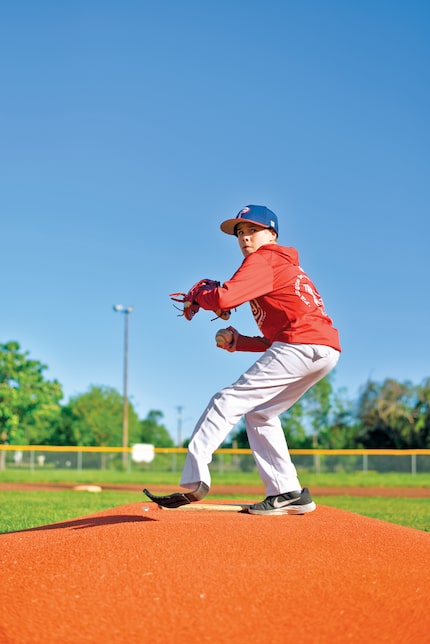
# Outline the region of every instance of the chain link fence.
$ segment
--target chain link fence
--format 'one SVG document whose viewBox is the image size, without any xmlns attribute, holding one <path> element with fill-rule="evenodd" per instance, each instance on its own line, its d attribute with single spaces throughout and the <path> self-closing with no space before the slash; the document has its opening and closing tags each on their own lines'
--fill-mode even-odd
<svg viewBox="0 0 430 644">
<path fill-rule="evenodd" d="M 124 471 L 123 453 L 126 453 L 127 471 L 175 472 L 182 471 L 187 450 L 183 448 L 155 448 L 151 446 L 146 460 L 136 460 L 134 448 L 96 447 L 15 446 L 0 444 L 0 470 L 76 470 L 111 470 Z M 327 473 L 377 472 L 384 473 L 392 472 L 413 474 L 430 472 L 430 450 L 292 450 L 291 455 L 297 469 L 304 472 Z M 219 474 L 239 472 L 256 472 L 254 460 L 250 449 L 221 449 L 216 451 L 210 468 Z"/>
</svg>

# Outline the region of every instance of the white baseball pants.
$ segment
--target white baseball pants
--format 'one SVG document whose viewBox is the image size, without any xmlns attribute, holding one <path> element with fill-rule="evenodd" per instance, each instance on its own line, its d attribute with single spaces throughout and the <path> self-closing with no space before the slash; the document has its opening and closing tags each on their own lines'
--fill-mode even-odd
<svg viewBox="0 0 430 644">
<path fill-rule="evenodd" d="M 310 388 L 333 369 L 338 361 L 340 353 L 331 347 L 321 345 L 293 344 L 274 342 L 237 381 L 214 395 L 197 423 L 190 440 L 181 480 L 181 487 L 194 488 L 200 480 L 210 487 L 211 479 L 209 468 L 214 451 L 218 449 L 237 422 L 244 416 L 248 438 L 260 476 L 266 488 L 266 496 L 280 494 L 301 489 L 296 470 L 289 453 L 279 416 L 288 409 Z"/>
</svg>

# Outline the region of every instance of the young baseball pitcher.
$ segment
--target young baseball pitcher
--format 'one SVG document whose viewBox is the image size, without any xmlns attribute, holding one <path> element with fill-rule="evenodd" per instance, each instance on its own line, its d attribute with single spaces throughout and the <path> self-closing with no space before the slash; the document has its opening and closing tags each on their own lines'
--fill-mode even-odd
<svg viewBox="0 0 430 644">
<path fill-rule="evenodd" d="M 339 335 L 325 311 L 322 299 L 314 284 L 300 266 L 297 249 L 278 245 L 278 219 L 266 206 L 248 205 L 240 211 L 234 219 L 228 219 L 221 224 L 221 231 L 236 237 L 244 260 L 233 276 L 223 284 L 210 280 L 201 280 L 186 294 L 172 294 L 182 296 L 185 317 L 190 321 L 199 308 L 216 312 L 219 317 L 228 319 L 230 310 L 248 301 L 261 334 L 253 337 L 244 336 L 231 326 L 219 331 L 216 336 L 217 346 L 230 352 L 247 351 L 261 354 L 246 372 L 235 382 L 214 395 L 197 423 L 190 440 L 180 484 L 188 492 L 178 492 L 165 496 L 157 496 L 144 489 L 146 495 L 161 506 L 173 508 L 202 499 L 209 492 L 211 481 L 209 466 L 213 455 L 239 420 L 244 417 L 248 439 L 261 478 L 266 488 L 266 499 L 247 508 L 249 513 L 258 515 L 301 514 L 313 511 L 316 507 L 307 488 L 302 489 L 291 459 L 279 416 L 293 405 L 301 396 L 335 367 L 340 355 Z"/>
</svg>

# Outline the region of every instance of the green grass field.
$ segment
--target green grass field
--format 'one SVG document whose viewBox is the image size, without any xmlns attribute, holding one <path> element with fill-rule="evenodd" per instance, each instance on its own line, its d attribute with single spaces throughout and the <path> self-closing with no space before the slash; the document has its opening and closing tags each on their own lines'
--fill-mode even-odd
<svg viewBox="0 0 430 644">
<path fill-rule="evenodd" d="M 164 484 L 168 487 L 173 485 L 177 487 L 180 476 L 180 466 L 177 471 L 153 471 L 149 469 L 134 470 L 130 472 L 123 472 L 112 469 L 84 469 L 80 472 L 74 469 L 48 468 L 39 468 L 32 471 L 25 468 L 10 468 L 0 471 L 0 483 L 5 482 L 84 484 L 135 484 L 143 486 L 153 484 Z M 402 487 L 421 487 L 430 488 L 430 472 L 414 474 L 389 472 L 391 473 L 365 472 L 360 471 L 351 473 L 339 472 L 332 472 L 317 474 L 306 471 L 298 471 L 302 484 L 308 486 L 329 486 L 340 487 L 363 486 Z M 260 478 L 255 470 L 249 472 L 233 471 L 227 471 L 220 473 L 214 468 L 211 473 L 213 485 L 259 485 L 263 488 Z"/>
<path fill-rule="evenodd" d="M 342 509 L 424 531 L 430 532 L 430 499 L 372 496 L 348 496 L 348 487 L 355 487 L 430 487 L 430 474 L 362 473 L 349 474 L 322 474 L 300 473 L 302 484 L 311 487 L 327 486 L 343 488 L 341 496 L 314 496 L 316 503 Z M 103 510 L 130 503 L 146 502 L 146 497 L 140 492 L 105 490 L 101 493 L 79 492 L 72 490 L 56 490 L 50 491 L 2 491 L 0 526 L 1 533 L 23 530 L 84 516 Z M 93 484 L 103 485 L 114 484 L 136 484 L 149 487 L 153 484 L 166 484 L 166 489 L 178 486 L 179 474 L 174 472 L 138 472 L 124 473 L 107 470 L 86 470 L 79 473 L 69 470 L 11 470 L 0 471 L 0 482 L 24 483 Z M 246 500 L 261 500 L 264 489 L 256 472 L 220 474 L 213 472 L 213 485 L 261 485 L 262 494 Z M 243 495 L 211 495 L 211 499 L 244 499 Z"/>
</svg>

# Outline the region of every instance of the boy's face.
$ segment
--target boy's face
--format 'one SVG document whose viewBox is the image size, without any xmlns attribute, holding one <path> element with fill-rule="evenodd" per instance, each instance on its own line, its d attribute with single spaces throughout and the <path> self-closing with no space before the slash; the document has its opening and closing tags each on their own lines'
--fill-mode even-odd
<svg viewBox="0 0 430 644">
<path fill-rule="evenodd" d="M 277 242 L 277 236 L 274 230 L 263 227 L 257 224 L 246 222 L 242 222 L 237 225 L 236 229 L 236 233 L 241 251 L 244 256 L 245 257 L 254 252 L 264 245 Z"/>
</svg>

